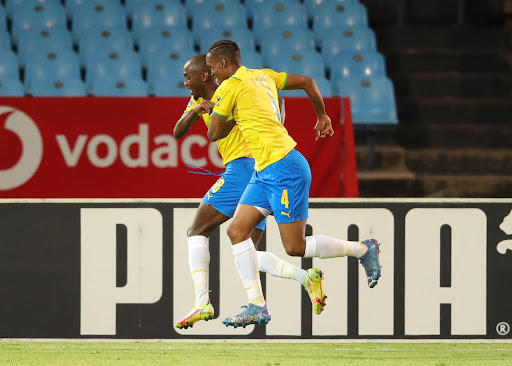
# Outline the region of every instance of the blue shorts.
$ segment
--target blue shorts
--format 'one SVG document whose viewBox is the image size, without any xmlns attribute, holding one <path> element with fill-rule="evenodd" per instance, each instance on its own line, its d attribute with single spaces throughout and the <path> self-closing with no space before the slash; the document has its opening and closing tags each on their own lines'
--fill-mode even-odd
<svg viewBox="0 0 512 366">
<path fill-rule="evenodd" d="M 308 218 L 308 206 L 309 192 L 311 184 L 311 171 L 308 162 L 301 153 L 294 149 L 282 159 L 268 166 L 261 171 L 255 172 L 240 200 L 240 203 L 264 208 L 273 212 L 275 218 L 278 223 L 287 223 L 304 220 Z"/>
<path fill-rule="evenodd" d="M 203 198 L 203 202 L 207 205 L 211 204 L 213 208 L 226 216 L 232 218 L 242 195 L 254 172 L 254 166 L 255 162 L 253 158 L 239 158 L 228 163 L 224 172 L 214 185 L 209 189 Z M 264 220 L 256 227 L 261 230 L 265 230 L 266 219 Z"/>
</svg>

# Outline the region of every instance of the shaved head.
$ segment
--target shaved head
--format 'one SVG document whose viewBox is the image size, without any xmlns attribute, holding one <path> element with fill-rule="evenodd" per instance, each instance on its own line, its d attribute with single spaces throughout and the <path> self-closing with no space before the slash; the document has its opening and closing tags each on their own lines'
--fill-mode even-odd
<svg viewBox="0 0 512 366">
<path fill-rule="evenodd" d="M 206 61 L 206 55 L 204 54 L 200 54 L 190 58 L 185 65 L 185 70 L 186 68 L 189 72 L 192 71 L 197 71 L 201 73 L 210 73 L 210 68 L 207 66 Z"/>
</svg>

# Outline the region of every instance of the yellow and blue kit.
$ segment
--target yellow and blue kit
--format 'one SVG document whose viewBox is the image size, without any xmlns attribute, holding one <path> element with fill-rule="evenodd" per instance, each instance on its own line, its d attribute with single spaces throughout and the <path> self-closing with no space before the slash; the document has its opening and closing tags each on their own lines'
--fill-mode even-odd
<svg viewBox="0 0 512 366">
<path fill-rule="evenodd" d="M 244 191 L 253 174 L 255 161 L 252 154 L 243 137 L 239 129 L 235 126 L 227 137 L 217 141 L 218 148 L 224 164 L 226 168 L 222 175 L 212 187 L 207 192 L 203 198 L 204 204 L 211 205 L 215 209 L 226 216 L 233 217 L 235 210 Z M 190 110 L 205 100 L 201 97 L 196 100 L 192 97 L 186 108 L 185 112 Z M 210 125 L 210 115 L 205 114 L 201 115 L 207 127 Z M 264 230 L 266 224 L 264 219 L 256 228 Z"/>
<path fill-rule="evenodd" d="M 311 182 L 311 172 L 307 160 L 295 149 L 296 143 L 280 122 L 277 89 L 285 89 L 288 74 L 276 72 L 270 69 L 248 69 L 242 65 L 233 76 L 226 80 L 219 86 L 212 99 L 216 104 L 212 112 L 224 117 L 233 116 L 247 144 L 251 150 L 256 160 L 255 173 L 248 185 L 239 203 L 261 207 L 272 211 L 278 223 L 283 223 L 304 220 L 308 218 L 308 199 Z"/>
</svg>

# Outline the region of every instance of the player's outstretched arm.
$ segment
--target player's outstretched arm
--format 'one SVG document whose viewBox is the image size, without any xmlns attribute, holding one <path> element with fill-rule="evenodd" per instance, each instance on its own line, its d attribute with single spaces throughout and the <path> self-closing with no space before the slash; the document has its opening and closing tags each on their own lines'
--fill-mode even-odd
<svg viewBox="0 0 512 366">
<path fill-rule="evenodd" d="M 189 131 L 192 126 L 201 116 L 201 114 L 210 113 L 212 111 L 214 104 L 213 102 L 207 100 L 199 104 L 188 111 L 184 112 L 180 119 L 176 122 L 173 133 L 175 138 L 181 138 L 185 136 Z"/>
<path fill-rule="evenodd" d="M 334 133 L 330 119 L 325 111 L 325 107 L 322 96 L 315 81 L 310 77 L 302 75 L 292 74 L 288 74 L 288 78 L 285 89 L 289 90 L 302 89 L 305 91 L 313 105 L 317 116 L 317 124 L 315 125 L 316 139 L 332 136 Z"/>
<path fill-rule="evenodd" d="M 207 135 L 210 141 L 214 142 L 221 139 L 227 137 L 237 122 L 233 119 L 227 120 L 227 117 L 220 115 L 216 113 L 211 113 L 211 120 Z"/>
</svg>

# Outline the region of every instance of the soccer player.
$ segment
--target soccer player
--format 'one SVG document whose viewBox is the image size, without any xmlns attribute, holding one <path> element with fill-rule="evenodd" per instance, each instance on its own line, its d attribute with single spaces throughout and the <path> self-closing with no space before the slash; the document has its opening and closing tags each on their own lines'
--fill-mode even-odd
<svg viewBox="0 0 512 366">
<path fill-rule="evenodd" d="M 196 321 L 213 319 L 214 310 L 209 300 L 209 283 L 208 279 L 210 256 L 208 244 L 208 238 L 217 227 L 233 216 L 239 200 L 254 171 L 254 157 L 243 139 L 238 127 L 234 127 L 226 138 L 216 141 L 226 169 L 220 179 L 208 190 L 198 208 L 192 225 L 187 231 L 188 239 L 189 265 L 195 288 L 195 304 L 192 310 L 182 319 L 176 323 L 175 327 L 185 329 L 192 326 Z M 191 92 L 192 96 L 186 110 L 176 124 L 174 130 L 174 137 L 179 138 L 185 136 L 196 121 L 202 117 L 207 127 L 210 123 L 210 113 L 215 103 L 210 101 L 218 85 L 210 73 L 207 65 L 205 55 L 197 55 L 190 59 L 184 66 L 183 72 L 185 80 L 184 84 Z M 317 313 L 321 313 L 325 305 L 324 300 L 325 296 L 322 285 L 323 275 L 320 270 L 312 268 L 307 271 L 296 267 L 286 262 L 269 252 L 257 251 L 258 266 L 257 270 L 265 272 L 277 277 L 294 279 L 303 285 L 309 295 Z M 266 224 L 262 220 L 249 234 L 256 247 L 262 236 Z"/>
<path fill-rule="evenodd" d="M 305 229 L 308 216 L 308 200 L 311 177 L 310 167 L 305 158 L 295 149 L 296 143 L 280 122 L 279 110 L 276 103 L 278 89 L 303 89 L 314 106 L 318 120 L 314 128 L 317 139 L 331 136 L 334 132 L 330 119 L 326 113 L 322 97 L 314 80 L 308 76 L 280 73 L 267 69 L 248 69 L 242 65 L 239 46 L 234 42 L 229 40 L 220 40 L 210 46 L 206 59 L 212 74 L 220 84 L 213 97 L 215 103 L 208 132 L 209 140 L 214 141 L 224 138 L 232 126 L 227 117 L 233 115 L 245 141 L 254 155 L 256 161 L 254 174 L 241 198 L 228 231 L 240 275 L 248 294 L 249 304 L 237 315 L 222 321 L 227 327 L 268 322 L 270 317 L 256 272 L 258 263 L 253 241 L 250 236 L 253 229 L 272 212 L 277 221 L 285 251 L 292 256 L 330 258 L 349 256 L 359 258 L 366 272 L 369 287 L 373 289 L 382 273 L 379 261 L 379 243 L 373 239 L 358 242 L 341 240 L 321 235 L 305 236 Z"/>
</svg>

